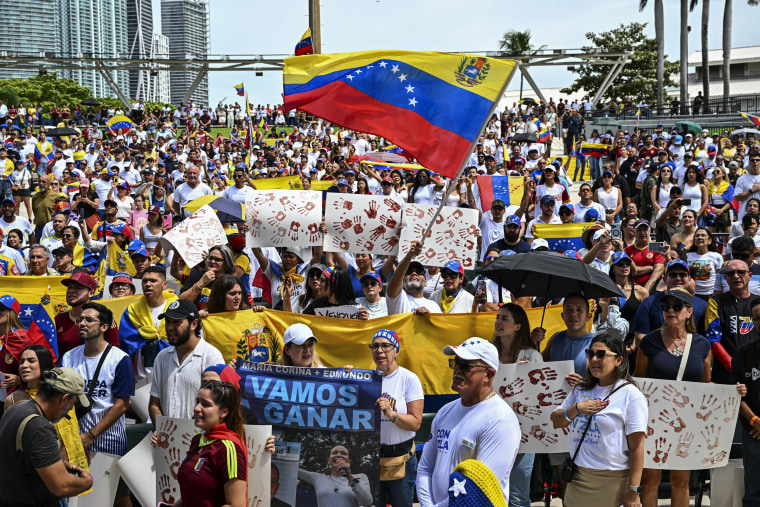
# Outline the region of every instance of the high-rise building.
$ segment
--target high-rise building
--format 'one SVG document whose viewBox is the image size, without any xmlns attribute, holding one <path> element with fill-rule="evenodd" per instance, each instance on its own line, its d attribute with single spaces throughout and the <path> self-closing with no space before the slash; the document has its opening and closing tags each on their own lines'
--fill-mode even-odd
<svg viewBox="0 0 760 507">
<path fill-rule="evenodd" d="M 209 26 L 210 22 L 209 5 L 207 0 L 161 0 L 161 32 L 168 37 L 170 58 L 193 59 L 206 60 L 209 50 Z M 171 72 L 171 102 L 176 105 L 180 104 L 198 75 L 197 71 L 188 70 Z M 206 74 L 202 79 L 189 98 L 197 105 L 208 105 L 208 78 Z M 202 68 L 201 64 L 194 65 L 190 64 L 187 69 Z"/>
<path fill-rule="evenodd" d="M 130 58 L 150 58 L 153 41 L 153 23 L 152 0 L 127 0 L 127 32 Z M 151 71 L 147 68 L 143 70 L 129 70 L 129 79 L 130 83 L 129 92 L 130 98 L 147 100 L 151 92 Z"/>
<path fill-rule="evenodd" d="M 166 103 L 171 103 L 170 86 L 170 72 L 167 70 L 152 70 L 151 75 L 152 92 L 150 99 L 152 101 Z M 153 56 L 157 59 L 169 59 L 169 40 L 164 34 L 153 34 Z"/>
<path fill-rule="evenodd" d="M 57 0 L 27 0 L 23 2 L 0 1 L 0 20 L 2 20 L 2 29 L 0 29 L 0 51 L 18 55 L 30 54 L 37 56 L 41 53 L 57 53 L 59 49 Z M 0 72 L 0 79 L 19 78 L 27 78 L 36 75 L 40 70 L 28 69 L 16 69 L 9 67 L 1 67 Z"/>
<path fill-rule="evenodd" d="M 92 56 L 104 58 L 125 58 L 129 56 L 128 35 L 123 23 L 127 16 L 127 0 L 57 0 L 59 21 L 60 51 L 62 56 L 74 59 Z M 81 85 L 92 89 L 95 97 L 117 97 L 108 81 L 109 79 L 125 93 L 129 93 L 129 72 L 124 70 L 108 70 L 108 80 L 95 69 L 77 70 L 79 69 L 61 71 L 62 76 L 73 78 Z"/>
</svg>

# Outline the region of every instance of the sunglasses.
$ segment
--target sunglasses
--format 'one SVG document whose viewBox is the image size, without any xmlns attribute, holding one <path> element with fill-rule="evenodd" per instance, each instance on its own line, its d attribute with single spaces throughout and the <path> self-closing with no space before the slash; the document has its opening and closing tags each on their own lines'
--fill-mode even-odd
<svg viewBox="0 0 760 507">
<path fill-rule="evenodd" d="M 456 359 L 449 359 L 449 367 L 452 369 L 458 369 L 463 372 L 469 371 L 474 367 L 478 367 L 488 369 L 491 367 L 486 365 L 481 365 L 465 362 L 460 361 Z"/>
<path fill-rule="evenodd" d="M 406 276 L 413 274 L 421 275 L 421 276 L 425 274 L 425 271 L 421 269 L 410 269 L 408 270 L 407 271 Z"/>
<path fill-rule="evenodd" d="M 207 262 L 219 263 L 220 264 L 224 262 L 224 259 L 220 257 L 210 257 L 210 256 L 206 258 Z"/>
<path fill-rule="evenodd" d="M 499 258 L 498 257 L 498 256 L 486 256 L 484 260 L 487 261 L 494 261 Z"/>
<path fill-rule="evenodd" d="M 666 312 L 672 309 L 676 312 L 680 312 L 684 307 L 684 303 L 678 302 L 676 303 L 661 303 L 660 306 L 663 312 Z"/>
<path fill-rule="evenodd" d="M 586 349 L 585 352 L 588 359 L 592 359 L 595 357 L 598 359 L 603 359 L 608 356 L 614 357 L 620 355 L 604 349 L 592 350 L 594 349 Z"/>
<path fill-rule="evenodd" d="M 749 270 L 729 270 L 731 271 L 726 271 L 726 276 L 729 277 L 737 276 L 743 277 L 747 275 L 748 271 Z"/>
<path fill-rule="evenodd" d="M 379 285 L 378 282 L 370 280 L 368 281 L 362 282 L 361 285 L 363 287 L 373 287 Z"/>
<path fill-rule="evenodd" d="M 448 278 L 455 279 L 460 275 L 458 273 L 450 272 L 451 271 L 447 271 L 445 272 L 441 272 L 441 277 L 445 279 L 450 279 Z"/>
</svg>

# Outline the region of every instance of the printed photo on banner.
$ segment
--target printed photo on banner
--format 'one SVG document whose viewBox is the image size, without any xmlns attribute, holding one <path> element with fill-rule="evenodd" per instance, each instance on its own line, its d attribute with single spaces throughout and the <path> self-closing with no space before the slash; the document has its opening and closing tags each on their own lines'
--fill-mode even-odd
<svg viewBox="0 0 760 507">
<path fill-rule="evenodd" d="M 382 389 L 380 373 L 374 370 L 354 370 L 347 372 L 341 368 L 304 368 L 237 361 L 237 371 L 241 378 L 241 393 L 243 405 L 249 408 L 261 423 L 272 425 L 273 433 L 282 445 L 300 444 L 295 506 L 333 505 L 333 498 L 342 498 L 340 505 L 374 505 L 379 486 L 379 450 L 380 414 L 375 402 L 380 396 Z"/>
<path fill-rule="evenodd" d="M 436 217 L 429 235 L 425 240 L 422 253 L 414 259 L 424 265 L 443 266 L 450 261 L 458 261 L 467 269 L 474 269 L 477 251 L 477 237 L 479 233 L 478 222 L 479 215 L 478 210 L 452 207 L 443 207 L 441 213 Z M 413 241 L 420 241 L 439 206 L 434 205 L 408 204 L 403 208 L 402 219 L 403 228 L 401 233 L 399 249 L 399 256 L 404 256 L 409 250 Z"/>
<path fill-rule="evenodd" d="M 382 255 L 396 255 L 398 252 L 401 218 L 402 203 L 392 197 L 349 194 L 328 193 L 326 198 L 325 223 L 327 230 L 324 241 L 325 251 L 364 253 Z"/>
<path fill-rule="evenodd" d="M 345 305 L 343 306 L 315 308 L 315 314 L 319 316 L 326 317 L 349 319 L 359 319 L 359 306 Z"/>
<path fill-rule="evenodd" d="M 252 201 L 245 201 L 246 220 L 250 228 L 246 237 L 248 247 L 287 246 L 303 247 L 321 245 L 322 239 L 320 228 L 322 221 L 322 193 L 313 191 L 269 190 L 265 191 L 257 191 Z"/>
<path fill-rule="evenodd" d="M 502 364 L 494 380 L 494 389 L 513 410 L 520 424 L 521 435 L 520 453 L 533 453 L 564 452 L 568 447 L 567 435 L 560 429 L 554 429 L 550 416 L 564 401 L 571 389 L 565 380 L 566 375 L 574 372 L 573 361 L 554 361 L 556 362 L 521 364 Z"/>
<path fill-rule="evenodd" d="M 741 400 L 735 386 L 666 380 L 634 378 L 649 404 L 648 435 L 645 441 L 645 468 L 672 470 L 694 470 L 721 467 L 727 464 L 732 444 Z"/>
<path fill-rule="evenodd" d="M 175 248 L 190 269 L 203 262 L 203 255 L 213 246 L 227 244 L 227 238 L 224 229 L 215 212 L 210 206 L 204 205 L 161 237 L 160 242 L 164 251 L 168 252 Z"/>
<path fill-rule="evenodd" d="M 271 501 L 271 507 L 277 507 L 294 506 L 296 503 L 296 497 L 298 485 L 298 473 L 300 458 L 301 444 L 296 442 L 288 442 L 280 441 L 276 443 L 276 449 L 271 461 L 271 482 L 273 495 Z"/>
</svg>

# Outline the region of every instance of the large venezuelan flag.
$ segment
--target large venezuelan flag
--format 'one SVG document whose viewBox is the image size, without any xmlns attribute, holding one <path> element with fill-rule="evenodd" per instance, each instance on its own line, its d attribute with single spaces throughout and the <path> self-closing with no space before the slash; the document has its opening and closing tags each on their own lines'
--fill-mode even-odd
<svg viewBox="0 0 760 507">
<path fill-rule="evenodd" d="M 158 328 L 155 327 L 150 308 L 145 297 L 139 296 L 132 296 L 133 300 L 124 310 L 119 321 L 119 336 L 120 348 L 130 356 L 152 340 L 158 339 L 161 350 L 169 346 L 165 328 L 165 322 L 162 318 Z M 168 291 L 164 291 L 163 295 L 166 301 L 164 307 L 164 311 L 170 303 L 178 299 L 177 295 Z M 110 301 L 124 300 L 128 298 L 118 298 Z M 115 318 L 118 318 L 115 311 Z"/>
<path fill-rule="evenodd" d="M 606 157 L 609 153 L 610 145 L 602 143 L 589 143 L 583 142 L 581 148 L 581 152 L 584 156 L 597 157 Z"/>
<path fill-rule="evenodd" d="M 534 237 L 546 239 L 549 244 L 550 251 L 563 252 L 567 250 L 580 250 L 585 247 L 582 241 L 582 236 L 583 232 L 594 225 L 593 221 L 592 223 L 551 224 L 540 224 L 535 227 Z"/>
<path fill-rule="evenodd" d="M 472 143 L 481 133 L 483 123 L 491 113 L 515 67 L 514 61 L 492 59 L 473 55 L 382 50 L 355 53 L 325 54 L 285 58 L 283 74 L 285 110 L 299 109 L 347 128 L 384 137 L 413 155 L 419 163 L 442 175 L 453 177 L 458 171 L 461 164 L 470 154 Z"/>
<path fill-rule="evenodd" d="M 480 193 L 481 209 L 485 211 L 490 210 L 493 200 L 502 200 L 506 206 L 514 205 L 519 206 L 522 200 L 524 192 L 524 180 L 522 176 L 517 177 L 503 176 L 478 176 L 477 179 L 478 188 Z"/>
</svg>

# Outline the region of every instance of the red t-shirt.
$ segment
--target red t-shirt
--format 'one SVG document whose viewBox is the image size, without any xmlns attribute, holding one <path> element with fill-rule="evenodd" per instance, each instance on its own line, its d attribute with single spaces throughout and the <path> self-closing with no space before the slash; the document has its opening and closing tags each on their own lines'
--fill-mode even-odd
<svg viewBox="0 0 760 507">
<path fill-rule="evenodd" d="M 84 343 L 79 337 L 78 332 L 78 327 L 71 319 L 69 312 L 64 312 L 56 315 L 54 319 L 57 333 L 58 347 L 58 354 L 59 360 L 68 351 Z M 113 323 L 112 328 L 105 334 L 106 341 L 116 347 L 119 347 L 119 338 L 117 324 Z"/>
<path fill-rule="evenodd" d="M 653 159 L 655 159 L 660 151 L 654 146 L 650 148 L 642 147 L 639 151 L 639 158 L 646 158 L 647 156 Z"/>
<path fill-rule="evenodd" d="M 634 244 L 625 249 L 625 252 L 638 267 L 653 266 L 656 264 L 664 264 L 665 260 L 664 256 L 658 252 L 650 252 L 647 247 L 642 250 L 638 249 Z M 634 278 L 635 283 L 643 286 L 648 282 L 651 276 L 651 273 L 643 275 Z"/>
<path fill-rule="evenodd" d="M 189 450 L 179 469 L 178 478 L 183 507 L 213 507 L 226 504 L 224 492 L 224 486 L 228 481 L 236 479 L 247 481 L 247 461 L 246 450 L 233 443 L 235 456 L 230 455 L 228 460 L 228 452 L 232 453 L 224 443 L 230 441 L 212 440 L 204 445 L 200 443 L 201 435 L 197 433 L 191 442 Z"/>
</svg>

